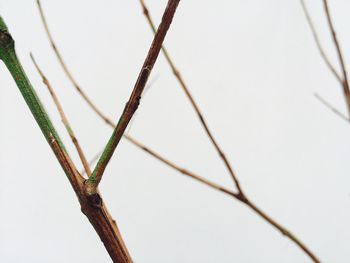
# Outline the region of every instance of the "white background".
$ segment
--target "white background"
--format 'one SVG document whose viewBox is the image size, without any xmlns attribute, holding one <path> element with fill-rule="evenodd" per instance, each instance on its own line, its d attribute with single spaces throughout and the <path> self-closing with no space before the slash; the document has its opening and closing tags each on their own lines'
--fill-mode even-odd
<svg viewBox="0 0 350 263">
<path fill-rule="evenodd" d="M 182 0 L 165 43 L 204 114 L 217 139 L 232 163 L 246 192 L 261 208 L 305 242 L 325 262 L 350 262 L 350 220 L 350 126 L 314 98 L 317 92 L 345 114 L 346 110 L 340 86 L 325 66 L 318 53 L 298 0 L 203 1 L 188 1 Z M 154 159 L 124 140 L 118 148 L 101 182 L 101 190 L 110 211 L 117 221 L 132 256 L 136 262 L 310 262 L 305 254 L 291 242 L 239 202 L 183 176 Z M 108 255 L 88 221 L 81 213 L 76 197 L 2 62 L 0 68 L 0 168 L 0 262 L 110 262 Z M 152 34 L 141 11 L 138 1 L 105 0 L 101 1 L 43 1 L 42 4 L 57 45 L 81 86 L 103 111 L 116 121 L 127 101 L 152 39 Z M 143 98 L 129 133 L 175 162 L 227 187 L 233 187 L 230 178 L 204 133 L 192 109 L 161 54 L 151 77 L 152 85 Z M 0 0 L 0 13 L 6 21 L 15 40 L 18 53 L 33 84 L 76 162 L 80 164 L 47 90 L 42 83 L 29 58 L 29 51 L 33 53 L 55 88 L 80 142 L 89 159 L 103 148 L 112 131 L 85 104 L 64 75 L 51 49 L 41 23 L 35 1 Z M 346 60 L 350 63 L 349 0 L 331 0 L 330 7 Z M 308 5 L 327 52 L 338 69 L 338 64 L 320 1 L 308 0 Z M 166 1 L 147 0 L 150 10 L 158 24 Z"/>
</svg>

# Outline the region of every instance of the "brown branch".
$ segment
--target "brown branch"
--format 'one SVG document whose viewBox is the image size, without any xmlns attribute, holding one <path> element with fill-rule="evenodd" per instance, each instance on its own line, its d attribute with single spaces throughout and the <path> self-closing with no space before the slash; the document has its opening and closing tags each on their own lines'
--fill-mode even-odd
<svg viewBox="0 0 350 263">
<path fill-rule="evenodd" d="M 111 216 L 107 210 L 101 197 L 98 193 L 93 196 L 87 195 L 85 191 L 85 182 L 81 178 L 71 160 L 57 142 L 52 135 L 51 143 L 52 147 L 56 153 L 57 158 L 65 171 L 71 183 L 80 203 L 82 212 L 85 214 L 99 236 L 114 263 L 133 263 L 115 221 Z"/>
<path fill-rule="evenodd" d="M 178 5 L 180 0 L 169 0 L 163 15 L 162 20 L 156 33 L 144 63 L 142 67 L 128 102 L 127 103 L 115 129 L 102 154 L 91 176 L 87 182 L 88 190 L 93 194 L 102 178 L 104 171 L 116 148 L 130 120 L 137 109 L 140 102 L 142 93 L 158 56 L 167 32 L 169 28 Z"/>
<path fill-rule="evenodd" d="M 323 48 L 320 41 L 316 30 L 313 22 L 309 13 L 306 5 L 304 0 L 300 0 L 303 10 L 305 16 L 307 20 L 308 24 L 310 28 L 315 42 L 322 58 L 329 69 L 333 74 L 338 81 L 339 81 L 342 86 L 343 84 L 343 83 L 342 79 L 338 73 L 335 68 L 330 61 Z"/>
<path fill-rule="evenodd" d="M 182 174 L 215 190 L 217 190 L 226 194 L 245 204 L 249 207 L 267 222 L 278 230 L 284 235 L 290 239 L 302 249 L 308 255 L 309 255 L 314 262 L 320 262 L 312 252 L 289 231 L 285 228 L 272 219 L 259 209 L 258 207 L 248 200 L 246 196 L 242 193 L 235 193 L 228 189 L 210 181 L 204 178 L 173 163 L 151 149 L 147 147 L 130 136 L 124 133 L 123 137 L 128 141 L 138 148 L 144 151 L 163 163 L 164 164 L 172 168 Z M 91 100 L 87 100 L 89 105 L 94 105 L 90 108 L 104 120 L 106 124 L 115 129 L 116 125 L 93 104 Z M 177 71 L 168 54 L 166 50 L 163 48 L 163 52 L 165 50 L 166 58 L 169 58 L 169 61 L 175 75 L 181 76 L 179 74 L 175 74 Z M 180 78 L 180 82 L 183 89 L 188 91 L 188 90 L 181 77 Z M 86 94 L 79 88 L 79 93 L 82 94 L 83 99 L 88 98 Z M 50 40 L 52 46 L 56 46 L 51 37 Z M 185 94 L 189 94 L 189 99 L 194 102 L 192 97 L 188 92 Z M 148 13 L 147 7 L 143 10 Z M 152 19 L 150 25 L 153 25 Z M 54 49 L 54 52 L 57 52 L 57 49 Z M 203 116 L 200 113 L 199 111 L 199 116 Z M 194 108 L 198 110 L 198 106 Z M 205 120 L 203 118 L 200 117 L 201 120 Z M 48 33 L 48 29 L 46 25 L 47 31 Z M 155 31 L 155 27 L 153 26 L 153 27 Z M 67 69 L 67 66 L 64 67 Z"/>
<path fill-rule="evenodd" d="M 30 54 L 31 59 L 34 65 L 42 79 L 43 83 L 46 85 L 60 115 L 62 121 L 74 145 L 77 151 L 86 173 L 89 177 L 91 176 L 91 172 L 88 163 L 81 147 L 66 116 L 61 105 L 55 92 L 50 83 L 36 62 L 32 54 Z"/>
<path fill-rule="evenodd" d="M 187 97 L 195 111 L 200 121 L 200 122 L 204 129 L 211 142 L 217 151 L 220 157 L 223 161 L 226 167 L 234 182 L 238 192 L 242 194 L 242 189 L 240 185 L 239 181 L 232 167 L 223 151 L 215 139 L 211 131 L 210 130 L 206 121 L 198 106 L 190 92 L 189 89 L 181 75 L 179 71 L 176 67 L 169 54 L 166 48 L 162 45 L 162 51 L 173 73 Z M 144 1 L 145 0 L 139 0 L 142 6 L 143 12 L 154 34 L 156 32 L 156 28 L 154 23 L 151 17 L 148 9 Z"/>
<path fill-rule="evenodd" d="M 78 197 L 83 196 L 85 192 L 81 189 L 81 185 L 82 185 L 85 179 L 78 173 L 74 164 L 68 155 L 62 147 L 57 139 L 53 134 L 50 134 L 50 138 L 49 143 L 55 154 L 58 161 L 65 172 L 72 186 Z"/>
<path fill-rule="evenodd" d="M 327 0 L 323 0 L 325 13 L 326 13 L 327 20 L 332 36 L 334 44 L 336 48 L 337 53 L 339 62 L 342 70 L 343 78 L 342 83 L 343 91 L 345 98 L 349 116 L 350 118 L 350 92 L 349 85 L 346 68 L 344 59 L 342 53 L 341 49 L 336 33 L 331 17 L 329 9 Z"/>
<path fill-rule="evenodd" d="M 72 161 L 52 135 L 51 138 L 50 143 L 56 155 L 56 156 L 67 175 L 71 183 L 80 203 L 82 212 L 85 214 L 99 236 L 114 263 L 132 263 L 132 260 L 126 247 L 115 221 L 111 216 L 106 208 L 102 199 L 99 193 L 97 193 L 93 196 L 87 195 L 85 189 L 85 181 L 77 171 Z"/>
<path fill-rule="evenodd" d="M 114 263 L 131 263 L 132 261 L 131 257 L 125 245 L 115 221 L 112 218 L 105 206 L 102 199 L 98 193 L 94 195 L 85 195 L 83 200 L 81 202 L 82 212 L 86 215 L 96 231 L 99 235 L 110 256 Z"/>
</svg>

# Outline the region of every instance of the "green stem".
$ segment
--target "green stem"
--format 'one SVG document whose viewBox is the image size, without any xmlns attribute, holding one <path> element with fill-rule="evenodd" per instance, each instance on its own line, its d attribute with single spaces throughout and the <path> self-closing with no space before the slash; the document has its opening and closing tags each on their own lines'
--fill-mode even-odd
<svg viewBox="0 0 350 263">
<path fill-rule="evenodd" d="M 77 180 L 80 175 L 75 171 L 75 168 L 66 151 L 64 145 L 54 127 L 40 100 L 32 86 L 16 54 L 15 49 L 14 41 L 8 31 L 8 29 L 2 18 L 0 16 L 0 58 L 5 64 L 16 83 L 21 93 L 32 113 L 36 121 L 50 146 L 55 154 L 66 174 L 70 180 L 75 190 L 79 189 Z"/>
<path fill-rule="evenodd" d="M 10 49 L 7 53 L 2 59 L 10 72 L 16 83 L 26 102 L 38 124 L 44 135 L 47 141 L 50 143 L 53 137 L 64 150 L 64 146 L 46 112 L 42 104 L 35 91 L 32 87 L 15 53 L 14 49 Z"/>
<path fill-rule="evenodd" d="M 168 3 L 166 7 L 160 24 L 153 39 L 152 43 L 147 55 L 136 82 L 133 90 L 116 127 L 105 148 L 92 174 L 87 181 L 87 192 L 90 194 L 94 194 L 97 190 L 98 185 L 102 178 L 103 173 L 120 141 L 129 122 L 137 109 L 140 102 L 142 93 L 152 69 L 157 59 L 163 43 L 177 8 L 180 0 L 168 0 Z"/>
<path fill-rule="evenodd" d="M 11 74 L 24 98 L 33 115 L 36 120 L 46 139 L 50 143 L 52 137 L 57 141 L 62 148 L 64 148 L 63 144 L 59 137 L 42 104 L 26 75 L 16 54 L 14 47 L 14 41 L 8 33 L 7 29 L 2 19 L 0 21 L 0 57 L 3 61 Z M 6 31 L 2 30 L 5 28 Z"/>
<path fill-rule="evenodd" d="M 25 73 L 16 55 L 14 47 L 14 41 L 9 33 L 7 28 L 0 15 L 0 59 L 3 60 L 14 79 L 33 115 L 66 174 L 80 202 L 82 211 L 87 217 L 95 229 L 114 263 L 131 263 L 132 260 L 126 247 L 116 224 L 109 213 L 102 199 L 98 192 L 93 196 L 86 196 L 85 190 L 84 179 L 78 172 L 75 166 L 68 155 L 61 140 L 34 90 Z"/>
</svg>

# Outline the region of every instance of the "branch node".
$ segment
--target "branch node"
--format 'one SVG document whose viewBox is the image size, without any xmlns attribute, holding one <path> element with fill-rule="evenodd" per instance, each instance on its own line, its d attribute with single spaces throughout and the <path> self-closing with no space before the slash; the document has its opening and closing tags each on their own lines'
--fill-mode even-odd
<svg viewBox="0 0 350 263">
<path fill-rule="evenodd" d="M 93 207 L 100 208 L 102 207 L 102 200 L 101 196 L 97 193 L 93 193 L 95 194 L 88 195 L 87 198 L 89 201 L 89 202 Z"/>
</svg>

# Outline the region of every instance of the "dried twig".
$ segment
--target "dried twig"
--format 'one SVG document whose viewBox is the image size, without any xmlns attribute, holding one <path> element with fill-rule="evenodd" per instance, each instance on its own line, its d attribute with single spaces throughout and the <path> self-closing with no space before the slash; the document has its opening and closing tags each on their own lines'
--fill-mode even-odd
<svg viewBox="0 0 350 263">
<path fill-rule="evenodd" d="M 77 151 L 86 173 L 89 177 L 91 176 L 91 172 L 88 163 L 81 147 L 65 114 L 56 94 L 50 83 L 36 62 L 32 54 L 30 54 L 31 59 L 37 70 L 42 79 L 43 83 L 45 84 L 48 89 L 51 96 L 55 104 L 60 115 L 62 121 Z"/>
<path fill-rule="evenodd" d="M 335 77 L 341 84 L 342 86 L 343 82 L 342 79 L 338 73 L 335 68 L 330 61 L 323 48 L 320 41 L 316 30 L 313 22 L 307 8 L 304 0 L 300 0 L 303 10 L 304 13 L 312 33 L 313 37 L 321 56 L 325 63 L 328 67 Z"/>
<path fill-rule="evenodd" d="M 98 116 L 108 125 L 113 128 L 116 128 L 116 124 L 101 111 L 92 101 L 78 84 L 73 75 L 70 71 L 61 54 L 53 38 L 51 33 L 42 7 L 39 0 L 37 0 L 38 7 L 40 15 L 42 21 L 51 46 L 52 46 L 54 52 L 59 61 L 59 62 L 68 78 L 71 82 L 74 87 L 82 97 L 85 101 Z M 133 144 L 140 149 L 148 153 L 152 152 L 154 157 L 159 156 L 158 160 L 162 161 L 163 157 L 162 156 L 143 144 L 139 142 L 135 143 L 137 141 L 130 136 L 125 134 L 122 136 L 128 141 Z M 97 154 L 94 159 L 98 158 Z"/>
<path fill-rule="evenodd" d="M 350 92 L 349 85 L 346 68 L 340 45 L 337 37 L 331 17 L 329 9 L 327 0 L 323 0 L 324 6 L 324 8 L 326 15 L 330 31 L 331 31 L 334 44 L 335 45 L 338 56 L 338 58 L 342 71 L 343 78 L 342 81 L 343 92 L 346 100 L 347 110 L 348 108 L 349 118 L 350 116 Z"/>
<path fill-rule="evenodd" d="M 230 195 L 236 198 L 240 197 L 235 193 L 226 188 L 221 186 L 194 173 L 179 166 L 160 155 L 156 153 L 156 152 L 145 147 L 143 150 L 148 153 L 152 156 L 168 166 L 181 173 L 182 174 L 187 176 L 193 179 L 206 185 L 211 188 L 215 189 Z M 124 136 L 126 136 L 128 140 L 132 141 L 134 145 L 135 145 L 142 148 L 143 146 L 141 143 L 134 139 L 126 135 Z"/>
<path fill-rule="evenodd" d="M 166 48 L 163 45 L 162 51 L 174 75 L 180 84 L 181 88 L 182 88 L 191 104 L 195 111 L 207 135 L 223 161 L 234 182 L 237 189 L 238 193 L 242 193 L 242 189 L 235 173 L 228 159 L 215 139 L 212 133 L 209 128 L 207 123 L 196 102 L 190 92 L 186 84 L 179 71 L 176 67 L 169 54 Z M 141 5 L 145 16 L 154 34 L 156 32 L 156 28 L 154 23 L 151 17 L 148 9 L 144 1 L 145 0 L 140 0 Z"/>
<path fill-rule="evenodd" d="M 338 57 L 339 62 L 342 72 L 342 76 L 339 75 L 330 61 L 322 47 L 317 33 L 306 5 L 304 0 L 300 0 L 302 7 L 315 41 L 322 58 L 332 73 L 339 82 L 342 87 L 345 100 L 348 112 L 348 116 L 350 119 L 350 92 L 349 85 L 346 68 L 340 45 L 338 40 L 329 9 L 327 0 L 323 0 L 323 4 L 328 24 L 336 50 Z M 332 111 L 336 113 L 339 112 L 325 103 L 324 100 L 321 100 L 328 108 L 332 109 Z M 340 117 L 342 115 L 336 114 Z"/>
</svg>

